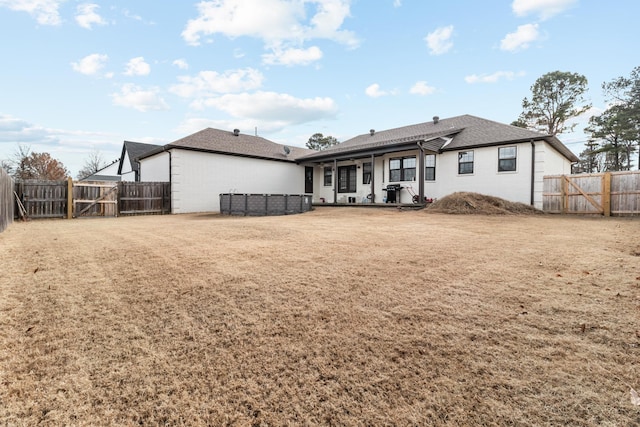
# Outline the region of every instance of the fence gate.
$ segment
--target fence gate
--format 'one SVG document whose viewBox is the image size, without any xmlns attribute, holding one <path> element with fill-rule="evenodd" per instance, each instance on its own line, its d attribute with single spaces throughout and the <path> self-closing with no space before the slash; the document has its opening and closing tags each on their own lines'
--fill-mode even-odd
<svg viewBox="0 0 640 427">
<path fill-rule="evenodd" d="M 543 203 L 543 211 L 550 213 L 575 214 L 592 214 L 608 216 L 627 216 L 640 214 L 640 171 L 624 171 L 620 172 L 607 172 L 603 173 L 553 176 L 544 176 Z"/>
<path fill-rule="evenodd" d="M 118 182 L 86 182 L 80 181 L 73 183 L 73 211 L 75 217 L 86 217 L 90 216 L 111 217 L 117 216 L 117 204 Z"/>
</svg>

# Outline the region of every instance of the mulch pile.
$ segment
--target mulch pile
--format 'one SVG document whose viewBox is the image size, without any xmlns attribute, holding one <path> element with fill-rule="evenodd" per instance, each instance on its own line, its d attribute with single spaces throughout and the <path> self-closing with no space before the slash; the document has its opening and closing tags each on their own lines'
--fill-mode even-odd
<svg viewBox="0 0 640 427">
<path fill-rule="evenodd" d="M 426 212 L 454 214 L 504 215 L 520 215 L 543 214 L 543 212 L 529 205 L 522 203 L 512 202 L 496 197 L 470 192 L 457 192 L 435 201 L 427 207 Z"/>
</svg>

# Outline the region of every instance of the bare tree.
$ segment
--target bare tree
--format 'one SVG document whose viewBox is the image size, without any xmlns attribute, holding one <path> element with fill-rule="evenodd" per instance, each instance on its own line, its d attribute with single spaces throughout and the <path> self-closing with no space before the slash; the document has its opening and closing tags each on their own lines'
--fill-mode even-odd
<svg viewBox="0 0 640 427">
<path fill-rule="evenodd" d="M 90 153 L 86 159 L 82 168 L 77 175 L 77 179 L 81 180 L 95 173 L 104 168 L 106 164 L 100 151 L 96 149 Z"/>
<path fill-rule="evenodd" d="M 12 175 L 13 167 L 13 163 L 8 159 L 3 159 L 1 160 L 0 161 L 0 168 L 4 169 L 7 174 Z"/>
</svg>

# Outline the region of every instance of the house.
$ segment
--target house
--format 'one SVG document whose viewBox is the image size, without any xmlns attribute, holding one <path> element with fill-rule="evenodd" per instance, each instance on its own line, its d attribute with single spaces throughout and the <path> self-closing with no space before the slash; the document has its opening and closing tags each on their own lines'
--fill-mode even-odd
<svg viewBox="0 0 640 427">
<path fill-rule="evenodd" d="M 445 196 L 458 191 L 475 192 L 542 207 L 543 179 L 545 175 L 571 174 L 571 165 L 579 160 L 557 137 L 469 115 L 443 119 L 434 116 L 432 121 L 381 131 L 371 130 L 323 151 L 281 145 L 261 137 L 216 129 L 208 128 L 163 146 L 156 146 L 136 156 L 136 143 L 125 142 L 121 162 L 124 180 L 127 162 L 140 181 L 170 181 L 172 213 L 220 211 L 219 195 L 227 193 L 260 194 L 312 194 L 314 203 L 412 203 Z"/>
<path fill-rule="evenodd" d="M 82 181 L 120 181 L 120 177 L 118 173 L 119 163 L 119 159 L 117 159 L 111 163 L 100 169 L 94 173 L 79 180 Z"/>
<path fill-rule="evenodd" d="M 171 204 L 173 213 L 220 211 L 219 195 L 224 193 L 293 194 L 311 193 L 313 189 L 311 180 L 313 176 L 313 168 L 299 165 L 297 160 L 303 156 L 314 152 L 305 148 L 289 147 L 270 141 L 261 137 L 243 134 L 236 128 L 233 132 L 208 128 L 163 146 L 158 147 L 138 156 L 139 167 L 138 172 L 141 181 L 171 181 Z"/>
<path fill-rule="evenodd" d="M 542 209 L 543 175 L 571 174 L 571 164 L 579 160 L 557 137 L 468 115 L 443 119 L 434 116 L 432 121 L 381 131 L 372 130 L 325 150 L 305 155 L 297 159 L 300 165 L 313 168 L 313 203 L 382 203 L 387 202 L 410 203 L 428 198 L 440 198 L 458 191 L 475 192 L 533 205 Z"/>
<path fill-rule="evenodd" d="M 142 155 L 152 150 L 157 149 L 159 145 L 143 143 L 128 141 L 124 141 L 121 155 L 119 161 L 117 173 L 121 178 L 122 181 L 139 181 L 139 172 L 137 158 Z"/>
</svg>

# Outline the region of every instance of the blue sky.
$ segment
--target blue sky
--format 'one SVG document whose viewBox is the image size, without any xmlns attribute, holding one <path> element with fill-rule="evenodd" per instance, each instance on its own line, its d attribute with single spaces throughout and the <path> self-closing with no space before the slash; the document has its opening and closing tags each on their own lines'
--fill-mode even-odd
<svg viewBox="0 0 640 427">
<path fill-rule="evenodd" d="M 628 0 L 447 0 L 275 0 L 151 1 L 0 0 L 0 27 L 4 36 L 0 48 L 0 160 L 10 157 L 20 143 L 30 146 L 33 152 L 47 152 L 64 163 L 74 177 L 90 153 L 98 150 L 106 162 L 118 158 L 124 140 L 166 144 L 207 127 L 242 131 L 288 145 L 303 146 L 312 134 L 319 132 L 342 141 L 359 134 L 428 121 L 436 114 L 442 118 L 470 114 L 505 123 L 513 122 L 521 112 L 521 102 L 539 76 L 555 70 L 576 72 L 587 76 L 593 115 L 606 109 L 600 84 L 628 74 L 639 64 L 640 2 Z M 559 137 L 577 154 L 583 149 L 585 117 L 580 119 L 576 132 Z"/>
</svg>

